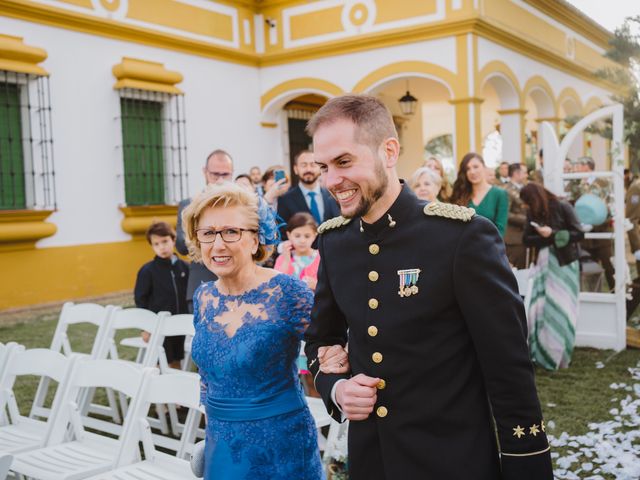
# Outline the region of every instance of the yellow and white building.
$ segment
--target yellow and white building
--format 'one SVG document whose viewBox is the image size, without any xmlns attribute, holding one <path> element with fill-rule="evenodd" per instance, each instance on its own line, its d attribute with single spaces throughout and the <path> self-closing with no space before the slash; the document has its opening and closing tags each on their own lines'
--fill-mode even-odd
<svg viewBox="0 0 640 480">
<path fill-rule="evenodd" d="M 391 108 L 402 136 L 401 174 L 406 177 L 425 160 L 425 146 L 435 139 L 451 139 L 453 160 L 467 152 L 493 148 L 492 158 L 516 162 L 535 157 L 539 122 L 552 121 L 562 135 L 567 117 L 578 117 L 608 102 L 613 86 L 595 77 L 594 72 L 608 63 L 602 57 L 612 34 L 562 0 L 1 0 L 0 15 L 0 310 L 132 289 L 138 267 L 153 255 L 141 235 L 154 217 L 175 221 L 176 202 L 203 187 L 201 169 L 208 152 L 221 147 L 233 155 L 237 174 L 255 165 L 290 164 L 291 155 L 309 142 L 302 130 L 306 119 L 328 98 L 348 91 L 376 94 Z M 602 167 L 607 167 L 606 139 L 585 135 L 574 143 L 570 155 L 591 154 Z M 418 101 L 416 114 L 403 116 L 397 101 L 408 89 Z"/>
</svg>

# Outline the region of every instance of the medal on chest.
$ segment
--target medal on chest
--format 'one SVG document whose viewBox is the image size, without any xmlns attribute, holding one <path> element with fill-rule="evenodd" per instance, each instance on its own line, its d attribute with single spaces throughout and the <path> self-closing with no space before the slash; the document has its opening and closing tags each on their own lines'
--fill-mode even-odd
<svg viewBox="0 0 640 480">
<path fill-rule="evenodd" d="M 399 278 L 399 289 L 398 293 L 400 297 L 408 297 L 417 294 L 419 291 L 417 284 L 421 270 L 417 268 L 412 269 L 406 269 L 397 271 Z"/>
</svg>

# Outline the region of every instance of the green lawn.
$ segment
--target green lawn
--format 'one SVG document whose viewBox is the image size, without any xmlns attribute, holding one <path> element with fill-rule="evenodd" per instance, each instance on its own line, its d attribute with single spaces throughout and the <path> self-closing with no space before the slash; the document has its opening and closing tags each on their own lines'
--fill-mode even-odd
<svg viewBox="0 0 640 480">
<path fill-rule="evenodd" d="M 576 349 L 570 368 L 555 372 L 548 372 L 537 368 L 537 384 L 548 434 L 557 442 L 569 436 L 564 446 L 554 446 L 553 451 L 557 461 L 566 468 L 556 467 L 557 478 L 568 479 L 636 479 L 640 476 L 622 476 L 598 472 L 599 464 L 584 447 L 584 435 L 599 429 L 591 424 L 620 420 L 619 433 L 639 431 L 638 419 L 640 414 L 640 350 L 628 350 L 618 353 L 588 349 Z M 16 341 L 29 348 L 48 347 L 57 322 L 58 311 L 51 310 L 31 317 L 26 313 L 8 320 L 0 315 L 0 342 Z M 95 328 L 77 326 L 70 331 L 70 340 L 74 350 L 88 352 L 91 348 Z M 28 411 L 37 383 L 37 378 L 21 379 L 17 387 L 17 399 L 23 413 Z M 640 434 L 631 440 L 631 445 L 640 451 Z M 139 334 L 137 331 L 120 332 L 118 339 Z M 123 351 L 125 357 L 133 358 L 135 351 Z M 603 442 L 616 443 L 610 437 L 599 438 Z M 585 463 L 594 469 L 589 472 L 583 470 Z"/>
</svg>

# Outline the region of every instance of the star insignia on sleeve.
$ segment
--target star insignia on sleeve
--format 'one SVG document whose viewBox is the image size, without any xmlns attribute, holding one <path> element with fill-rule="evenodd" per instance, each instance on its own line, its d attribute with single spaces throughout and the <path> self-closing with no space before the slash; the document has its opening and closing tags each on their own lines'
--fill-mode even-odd
<svg viewBox="0 0 640 480">
<path fill-rule="evenodd" d="M 546 427 L 543 419 L 541 422 L 541 428 L 542 432 L 546 432 Z"/>
<path fill-rule="evenodd" d="M 525 430 L 519 425 L 518 424 L 516 428 L 513 428 L 514 434 L 512 434 L 518 438 L 518 439 L 525 435 Z"/>
<path fill-rule="evenodd" d="M 530 434 L 534 436 L 534 437 L 537 436 L 538 433 L 540 433 L 540 429 L 539 429 L 538 425 L 535 424 L 529 428 Z"/>
</svg>

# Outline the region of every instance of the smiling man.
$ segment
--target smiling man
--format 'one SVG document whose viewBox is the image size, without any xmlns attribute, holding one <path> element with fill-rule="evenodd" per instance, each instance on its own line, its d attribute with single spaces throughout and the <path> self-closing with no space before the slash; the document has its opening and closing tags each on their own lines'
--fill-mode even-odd
<svg viewBox="0 0 640 480">
<path fill-rule="evenodd" d="M 524 309 L 499 235 L 493 224 L 464 207 L 420 201 L 398 177 L 395 169 L 399 154 L 399 142 L 390 113 L 380 101 L 370 96 L 348 95 L 330 99 L 307 124 L 314 143 L 314 158 L 323 171 L 327 188 L 338 201 L 342 215 L 323 224 L 319 229 L 321 263 L 311 324 L 305 335 L 308 364 L 329 413 L 339 422 L 349 418 L 349 466 L 351 480 L 431 479 L 464 480 L 552 480 L 550 455 L 526 341 Z M 322 373 L 327 346 L 348 343 L 350 374 Z"/>
</svg>

